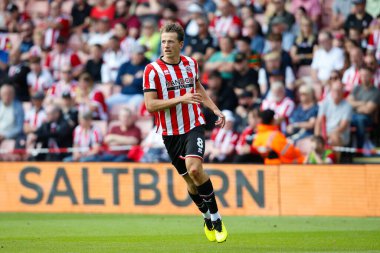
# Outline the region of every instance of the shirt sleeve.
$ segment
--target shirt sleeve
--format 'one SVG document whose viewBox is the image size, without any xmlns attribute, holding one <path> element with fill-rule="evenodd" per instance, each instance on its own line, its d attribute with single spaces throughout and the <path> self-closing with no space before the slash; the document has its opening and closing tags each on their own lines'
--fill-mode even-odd
<svg viewBox="0 0 380 253">
<path fill-rule="evenodd" d="M 145 92 L 152 91 L 156 91 L 156 85 L 155 81 L 158 80 L 158 77 L 156 72 L 151 65 L 149 65 L 145 68 L 143 76 L 143 91 Z"/>
</svg>

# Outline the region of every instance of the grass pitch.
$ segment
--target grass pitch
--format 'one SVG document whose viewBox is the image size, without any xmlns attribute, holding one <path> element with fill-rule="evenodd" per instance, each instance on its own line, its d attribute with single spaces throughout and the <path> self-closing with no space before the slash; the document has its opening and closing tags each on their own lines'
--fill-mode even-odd
<svg viewBox="0 0 380 253">
<path fill-rule="evenodd" d="M 208 242 L 203 233 L 201 217 L 189 216 L 102 215 L 98 214 L 40 214 L 18 213 L 0 213 L 0 253 L 4 252 L 92 252 L 144 252 L 187 253 L 194 252 L 209 253 L 226 252 L 230 253 L 257 252 L 380 252 L 380 218 L 341 218 L 319 217 L 223 217 L 229 233 L 228 241 L 220 244 Z"/>
</svg>

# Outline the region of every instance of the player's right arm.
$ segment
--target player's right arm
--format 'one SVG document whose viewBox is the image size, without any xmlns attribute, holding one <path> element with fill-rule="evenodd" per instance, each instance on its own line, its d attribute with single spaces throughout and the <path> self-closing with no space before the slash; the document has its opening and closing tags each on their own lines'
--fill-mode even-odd
<svg viewBox="0 0 380 253">
<path fill-rule="evenodd" d="M 144 92 L 144 100 L 147 110 L 151 113 L 167 109 L 175 106 L 180 103 L 191 104 L 197 103 L 201 103 L 202 102 L 202 98 L 201 94 L 197 93 L 187 93 L 182 96 L 173 98 L 171 99 L 164 100 L 162 99 L 158 99 L 157 92 L 155 91 L 148 91 Z"/>
</svg>

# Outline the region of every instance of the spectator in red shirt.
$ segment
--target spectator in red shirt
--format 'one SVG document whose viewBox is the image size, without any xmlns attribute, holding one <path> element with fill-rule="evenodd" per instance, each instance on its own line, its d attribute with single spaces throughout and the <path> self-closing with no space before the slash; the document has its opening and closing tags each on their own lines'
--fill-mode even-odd
<svg viewBox="0 0 380 253">
<path fill-rule="evenodd" d="M 62 13 L 62 8 L 61 3 L 54 1 L 53 0 L 50 4 L 49 13 L 50 14 L 47 18 L 45 22 L 46 29 L 45 34 L 45 47 L 49 48 L 53 47 L 58 37 L 61 37 L 68 41 L 70 30 L 70 21 L 68 17 L 63 14 Z"/>
<path fill-rule="evenodd" d="M 115 8 L 114 4 L 107 4 L 107 0 L 97 0 L 96 3 L 96 5 L 92 8 L 91 12 L 90 17 L 94 19 L 99 19 L 103 17 L 108 17 L 109 20 L 113 20 L 113 19 L 115 15 Z"/>
<path fill-rule="evenodd" d="M 111 150 L 106 152 L 99 157 L 99 161 L 122 162 L 128 161 L 128 150 L 116 151 L 111 151 L 112 147 L 129 146 L 139 145 L 141 141 L 141 132 L 139 128 L 135 124 L 136 117 L 132 111 L 128 108 L 125 107 L 120 110 L 119 115 L 119 122 L 110 127 L 108 133 L 105 137 L 104 142 Z"/>
<path fill-rule="evenodd" d="M 236 150 L 236 154 L 233 161 L 235 163 L 256 163 L 263 164 L 263 159 L 257 151 L 252 145 L 253 140 L 256 132 L 256 128 L 259 120 L 258 113 L 259 115 L 258 108 L 254 108 L 256 109 L 251 109 L 248 113 L 248 125 L 245 129 L 240 136 L 235 149 Z"/>
<path fill-rule="evenodd" d="M 111 27 L 113 27 L 117 24 L 125 24 L 128 29 L 128 36 L 130 36 L 136 39 L 138 37 L 141 24 L 137 16 L 131 13 L 130 10 L 132 3 L 130 0 L 117 0 L 115 6 L 116 7 L 114 19 L 111 23 Z"/>
<path fill-rule="evenodd" d="M 213 37 L 219 39 L 222 37 L 228 36 L 232 38 L 236 38 L 240 35 L 242 27 L 242 22 L 239 17 L 235 15 L 234 11 L 234 7 L 232 3 L 228 0 L 221 0 L 218 4 L 218 10 L 220 11 L 221 15 L 214 18 L 211 22 L 209 27 L 211 33 Z"/>
</svg>

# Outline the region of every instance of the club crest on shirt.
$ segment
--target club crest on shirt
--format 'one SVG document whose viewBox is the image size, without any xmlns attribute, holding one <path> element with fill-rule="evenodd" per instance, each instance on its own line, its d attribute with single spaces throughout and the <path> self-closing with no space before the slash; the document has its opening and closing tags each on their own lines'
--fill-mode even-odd
<svg viewBox="0 0 380 253">
<path fill-rule="evenodd" d="M 170 74 L 169 70 L 164 70 L 164 75 L 169 75 Z"/>
<path fill-rule="evenodd" d="M 190 66 L 186 66 L 186 70 L 189 74 L 190 72 L 191 74 L 192 70 Z"/>
</svg>

